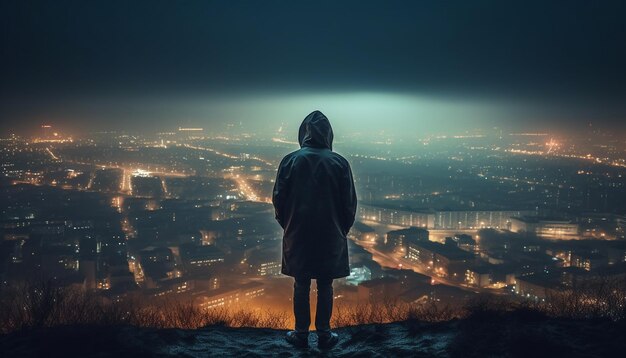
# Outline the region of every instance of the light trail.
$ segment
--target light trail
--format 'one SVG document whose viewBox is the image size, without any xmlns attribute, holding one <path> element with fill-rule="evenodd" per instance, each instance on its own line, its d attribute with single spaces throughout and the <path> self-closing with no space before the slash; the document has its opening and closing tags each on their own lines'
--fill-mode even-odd
<svg viewBox="0 0 626 358">
<path fill-rule="evenodd" d="M 519 149 L 505 149 L 504 151 L 509 153 L 526 155 L 533 156 L 551 156 L 563 158 L 577 159 L 586 161 L 590 161 L 596 164 L 602 164 L 611 166 L 618 167 L 626 168 L 626 164 L 623 159 L 616 159 L 595 157 L 590 154 L 585 155 L 569 154 L 565 154 L 553 152 L 535 151 Z"/>
<path fill-rule="evenodd" d="M 196 150 L 205 151 L 211 152 L 217 155 L 225 157 L 231 159 L 240 159 L 240 157 L 231 154 L 225 153 L 218 151 L 215 149 L 206 147 L 194 146 L 193 146 L 189 144 L 184 144 L 183 146 L 187 148 Z"/>
<path fill-rule="evenodd" d="M 547 154 L 550 154 L 555 147 L 559 148 L 558 147 L 558 143 L 556 142 L 555 142 L 551 137 L 550 142 L 547 143 L 548 149 Z"/>
<path fill-rule="evenodd" d="M 53 160 L 60 160 L 60 158 L 55 155 L 49 148 L 50 147 L 46 147 L 46 152 L 50 155 Z"/>
<path fill-rule="evenodd" d="M 245 180 L 238 173 L 237 175 L 233 175 L 231 179 L 233 179 L 237 184 L 239 191 L 244 197 L 246 200 L 255 201 L 259 201 L 259 197 Z"/>
<path fill-rule="evenodd" d="M 166 183 L 164 178 L 162 177 L 160 177 L 162 189 L 164 194 L 167 196 L 169 196 L 169 195 Z"/>
<path fill-rule="evenodd" d="M 207 147 L 194 146 L 189 144 L 184 144 L 183 146 L 190 149 L 198 150 L 203 151 L 207 151 L 226 158 L 231 159 L 243 159 L 239 156 L 228 153 L 221 152 L 215 149 Z M 256 156 L 250 156 L 248 159 L 254 160 L 262 163 L 269 166 L 274 166 L 275 164 L 273 163 Z"/>
<path fill-rule="evenodd" d="M 299 145 L 299 143 L 298 142 L 290 141 L 284 139 L 278 138 L 272 138 L 272 141 L 278 143 L 294 145 Z"/>
<path fill-rule="evenodd" d="M 253 188 L 241 174 L 231 174 L 228 178 L 232 180 L 237 184 L 240 194 L 247 200 L 257 202 L 271 203 L 271 198 L 262 198 L 259 194 L 255 192 Z"/>
<path fill-rule="evenodd" d="M 124 192 L 128 193 L 132 196 L 131 173 L 132 172 L 126 169 L 123 169 L 122 180 L 121 187 L 121 191 Z"/>
<path fill-rule="evenodd" d="M 133 273 L 135 280 L 136 283 L 139 284 L 143 283 L 145 280 L 145 276 L 142 268 L 140 263 L 135 259 L 132 257 L 128 259 L 129 271 Z"/>
<path fill-rule="evenodd" d="M 90 190 L 91 190 L 95 177 L 95 172 L 91 171 L 93 172 L 90 172 L 90 176 L 89 181 L 87 185 L 87 189 Z"/>
</svg>

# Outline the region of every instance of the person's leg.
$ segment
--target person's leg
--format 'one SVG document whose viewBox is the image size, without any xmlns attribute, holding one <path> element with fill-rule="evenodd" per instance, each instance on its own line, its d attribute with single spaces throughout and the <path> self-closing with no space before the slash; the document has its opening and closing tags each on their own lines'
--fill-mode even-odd
<svg viewBox="0 0 626 358">
<path fill-rule="evenodd" d="M 310 304 L 309 300 L 310 294 L 310 286 L 311 280 L 308 278 L 296 278 L 294 284 L 294 294 L 293 298 L 295 322 L 295 331 L 300 334 L 308 335 L 310 323 L 311 323 L 310 310 Z"/>
<path fill-rule="evenodd" d="M 332 313 L 333 301 L 333 289 L 332 285 L 333 279 L 317 279 L 317 301 L 315 323 L 317 334 L 323 336 L 330 334 L 330 321 Z"/>
</svg>

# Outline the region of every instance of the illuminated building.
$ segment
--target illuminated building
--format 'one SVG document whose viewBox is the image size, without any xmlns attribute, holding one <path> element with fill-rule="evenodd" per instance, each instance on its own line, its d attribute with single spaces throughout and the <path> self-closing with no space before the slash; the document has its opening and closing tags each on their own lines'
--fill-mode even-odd
<svg viewBox="0 0 626 358">
<path fill-rule="evenodd" d="M 516 277 L 515 290 L 515 294 L 535 301 L 544 300 L 560 292 L 574 288 L 576 285 L 589 277 L 587 272 L 579 268 L 571 267 L 563 269 L 548 272 L 544 272 L 521 277 Z"/>
<path fill-rule="evenodd" d="M 527 215 L 535 215 L 534 211 L 507 210 L 485 211 L 468 210 L 458 211 L 444 211 L 424 212 L 400 210 L 375 206 L 365 205 L 361 204 L 358 209 L 358 218 L 365 221 L 373 221 L 390 225 L 411 226 L 435 229 L 449 229 L 464 230 L 471 229 L 492 228 L 509 229 L 512 217 L 519 217 Z"/>
<path fill-rule="evenodd" d="M 361 222 L 357 221 L 351 228 L 348 236 L 352 239 L 358 240 L 363 243 L 368 243 L 373 244 L 377 242 L 378 236 L 374 229 L 366 225 Z"/>
<path fill-rule="evenodd" d="M 523 215 L 533 215 L 534 211 L 436 211 L 434 221 L 434 229 L 476 229 L 487 228 L 508 229 L 513 217 L 519 217 Z"/>
<path fill-rule="evenodd" d="M 194 280 L 188 280 L 181 277 L 179 278 L 175 278 L 173 279 L 160 281 L 158 285 L 146 290 L 146 295 L 154 297 L 161 297 L 189 292 L 194 289 Z"/>
<path fill-rule="evenodd" d="M 225 258 L 224 253 L 213 245 L 206 245 L 198 246 L 191 244 L 180 245 L 180 253 L 182 261 L 186 268 L 190 270 L 212 266 L 221 263 L 223 263 Z"/>
<path fill-rule="evenodd" d="M 465 251 L 474 252 L 476 248 L 476 242 L 471 235 L 463 234 L 457 234 L 453 237 L 446 237 L 445 240 L 446 245 L 450 244 L 456 246 Z"/>
<path fill-rule="evenodd" d="M 264 249 L 266 250 L 255 250 L 246 261 L 248 265 L 250 274 L 261 276 L 276 276 L 281 274 L 282 258 L 280 251 L 276 250 Z"/>
<path fill-rule="evenodd" d="M 552 279 L 546 275 L 538 274 L 540 275 L 533 275 L 522 277 L 516 277 L 515 293 L 523 297 L 533 300 L 545 300 L 548 296 L 558 292 L 557 288 L 561 286 L 560 281 Z"/>
<path fill-rule="evenodd" d="M 581 268 L 587 271 L 591 271 L 592 269 L 596 269 L 600 267 L 607 266 L 609 263 L 609 259 L 607 256 L 603 255 L 598 252 L 573 252 L 571 255 L 571 266 Z"/>
<path fill-rule="evenodd" d="M 399 279 L 391 277 L 384 277 L 362 282 L 358 285 L 357 293 L 358 299 L 362 302 L 381 301 L 395 297 L 402 292 L 402 286 Z"/>
<path fill-rule="evenodd" d="M 511 219 L 511 231 L 522 233 L 523 232 L 534 234 L 540 237 L 548 239 L 576 239 L 580 238 L 579 225 L 568 220 L 543 219 L 543 218 L 524 216 L 526 217 L 515 217 Z"/>
<path fill-rule="evenodd" d="M 373 221 L 385 224 L 393 225 L 410 226 L 429 228 L 433 227 L 435 218 L 434 214 L 426 212 L 414 212 L 381 207 L 360 204 L 358 208 L 357 217 L 364 221 Z"/>
<path fill-rule="evenodd" d="M 478 287 L 486 287 L 492 284 L 492 270 L 489 266 L 483 265 L 472 265 L 470 268 L 466 269 L 464 279 L 466 284 Z"/>
<path fill-rule="evenodd" d="M 474 255 L 451 245 L 445 245 L 440 243 L 428 241 L 410 241 L 408 244 L 408 252 L 406 257 L 410 260 L 424 267 L 438 276 L 445 277 L 449 276 L 453 268 L 461 266 L 468 263 L 473 263 L 475 259 Z"/>
<path fill-rule="evenodd" d="M 164 247 L 156 247 L 158 248 L 153 248 L 141 251 L 140 260 L 143 262 L 148 262 L 148 261 L 156 263 L 163 262 L 171 262 L 173 258 L 171 249 Z"/>
<path fill-rule="evenodd" d="M 408 251 L 408 244 L 412 242 L 429 241 L 429 231 L 421 228 L 413 227 L 409 227 L 411 228 L 391 231 L 387 233 L 386 238 L 386 243 L 392 247 L 394 251 L 399 253 L 406 254 Z"/>
<path fill-rule="evenodd" d="M 253 299 L 261 296 L 265 294 L 265 289 L 262 283 L 258 282 L 249 282 L 238 287 L 222 287 L 196 296 L 195 301 L 198 306 L 204 309 L 209 309 L 221 307 L 230 307 L 246 303 Z"/>
<path fill-rule="evenodd" d="M 362 266 L 358 267 L 352 267 L 350 271 L 350 275 L 346 279 L 346 283 L 356 286 L 365 281 L 371 280 L 372 276 L 371 270 L 366 266 Z"/>
</svg>

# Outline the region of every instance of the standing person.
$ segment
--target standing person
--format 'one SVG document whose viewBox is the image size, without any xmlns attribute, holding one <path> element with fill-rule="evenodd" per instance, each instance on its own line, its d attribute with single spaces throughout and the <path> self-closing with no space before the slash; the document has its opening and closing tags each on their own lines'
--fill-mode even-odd
<svg viewBox="0 0 626 358">
<path fill-rule="evenodd" d="M 317 289 L 317 302 L 315 324 L 319 348 L 330 348 L 338 342 L 338 335 L 330 330 L 333 300 L 332 279 L 349 276 L 347 240 L 346 235 L 354 223 L 357 201 L 351 169 L 347 160 L 332 150 L 333 132 L 329 121 L 326 116 L 319 111 L 314 111 L 305 118 L 300 127 L 298 138 L 300 149 L 285 156 L 279 166 L 272 197 L 276 219 L 284 230 L 282 264 L 282 273 L 295 278 L 293 300 L 295 320 L 295 330 L 287 333 L 286 340 L 297 347 L 308 347 L 310 316 L 309 294 L 311 279 L 316 279 Z"/>
</svg>

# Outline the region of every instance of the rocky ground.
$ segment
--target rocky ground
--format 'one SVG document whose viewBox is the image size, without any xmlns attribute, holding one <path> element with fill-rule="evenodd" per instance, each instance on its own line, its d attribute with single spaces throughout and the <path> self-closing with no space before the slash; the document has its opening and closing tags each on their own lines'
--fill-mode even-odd
<svg viewBox="0 0 626 358">
<path fill-rule="evenodd" d="M 213 326 L 195 330 L 145 328 L 126 326 L 72 326 L 48 328 L 17 332 L 0 337 L 0 357 L 41 356 L 85 357 L 166 356 L 198 357 L 217 356 L 257 357 L 266 356 L 288 357 L 305 356 L 370 357 L 534 357 L 621 357 L 626 348 L 626 325 L 605 320 L 580 320 L 554 319 L 535 314 L 513 312 L 502 315 L 487 315 L 440 323 L 408 322 L 364 325 L 337 329 L 341 339 L 340 343 L 331 350 L 321 351 L 316 347 L 315 334 L 310 335 L 310 349 L 296 349 L 287 344 L 283 338 L 286 331 L 261 328 L 232 328 L 221 326 Z"/>
</svg>

